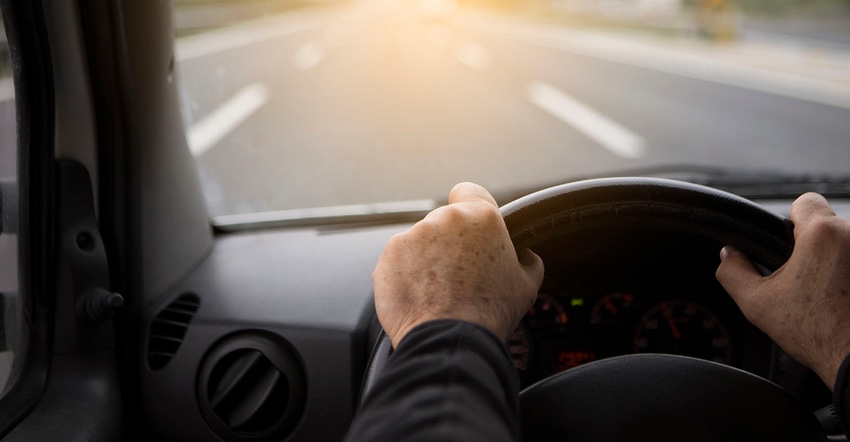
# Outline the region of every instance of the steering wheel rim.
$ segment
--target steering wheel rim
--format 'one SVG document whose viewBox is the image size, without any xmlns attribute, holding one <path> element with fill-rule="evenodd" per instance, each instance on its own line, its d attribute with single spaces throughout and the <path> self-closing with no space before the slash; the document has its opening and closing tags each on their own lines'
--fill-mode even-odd
<svg viewBox="0 0 850 442">
<path fill-rule="evenodd" d="M 715 426 L 735 429 L 735 439 L 762 438 L 767 434 L 786 438 L 770 440 L 823 440 L 824 436 L 816 419 L 789 394 L 774 384 L 738 369 L 707 361 L 675 355 L 629 355 L 594 362 L 551 376 L 524 390 L 520 395 L 524 440 L 623 440 L 622 428 L 629 428 L 631 438 L 649 437 L 655 440 L 665 440 L 657 427 L 633 425 L 642 422 L 668 423 L 671 440 L 728 440 L 729 432 L 711 432 L 711 426 L 703 428 L 705 434 L 684 434 L 669 425 L 685 408 L 685 416 L 701 416 L 708 411 L 724 419 Z M 605 178 L 564 184 L 533 193 L 507 204 L 500 209 L 516 249 L 531 248 L 554 238 L 586 232 L 606 224 L 638 223 L 695 234 L 735 247 L 751 258 L 764 274 L 774 271 L 787 260 L 793 249 L 793 224 L 746 199 L 712 188 L 674 180 L 655 178 Z M 701 406 L 701 400 L 692 400 L 674 407 L 669 407 L 670 391 L 692 398 L 718 391 L 704 388 L 711 384 L 733 385 L 737 388 L 722 390 L 737 411 L 759 409 L 758 419 L 747 420 L 714 407 L 715 400 L 707 402 L 713 406 Z M 366 395 L 392 352 L 390 341 L 382 331 L 368 364 L 360 397 Z M 675 370 L 695 370 L 702 374 L 698 382 L 687 382 L 687 378 L 677 377 L 674 390 L 667 389 L 667 394 L 656 394 L 663 385 L 644 385 L 634 381 L 671 368 Z M 614 408 L 587 407 L 579 403 L 565 410 L 573 396 L 606 398 L 624 393 L 631 399 Z M 656 411 L 650 419 L 646 417 L 646 410 Z M 603 419 L 606 425 L 590 425 Z"/>
<path fill-rule="evenodd" d="M 516 249 L 531 248 L 549 239 L 586 230 L 601 221 L 620 223 L 643 223 L 698 234 L 721 243 L 734 246 L 770 272 L 780 267 L 790 256 L 793 246 L 793 226 L 790 222 L 744 198 L 709 187 L 669 179 L 655 178 L 624 177 L 595 179 L 564 184 L 539 191 L 513 201 L 500 209 Z"/>
</svg>

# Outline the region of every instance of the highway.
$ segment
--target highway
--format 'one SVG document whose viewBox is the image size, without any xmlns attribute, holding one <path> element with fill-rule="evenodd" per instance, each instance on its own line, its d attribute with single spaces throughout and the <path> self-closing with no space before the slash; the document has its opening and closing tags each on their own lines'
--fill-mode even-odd
<svg viewBox="0 0 850 442">
<path fill-rule="evenodd" d="M 420 13 L 411 3 L 371 2 L 340 10 L 298 12 L 275 23 L 278 34 L 234 48 L 215 49 L 215 41 L 185 40 L 178 43 L 181 77 L 191 108 L 186 121 L 197 126 L 218 106 L 242 92 L 255 100 L 243 122 L 211 144 L 194 149 L 214 214 L 237 213 L 398 200 L 441 199 L 456 181 L 471 180 L 498 192 L 615 170 L 662 164 L 696 164 L 759 170 L 845 173 L 850 165 L 850 102 L 847 90 L 790 94 L 785 90 L 763 90 L 772 79 L 754 78 L 749 86 L 722 80 L 724 73 L 697 64 L 689 74 L 677 57 L 643 55 L 630 61 L 621 41 L 607 41 L 597 35 L 465 11 L 444 15 Z M 182 58 L 180 48 L 208 47 L 203 56 Z M 825 103 L 819 98 L 842 96 L 845 102 Z"/>
<path fill-rule="evenodd" d="M 427 3 L 369 0 L 350 5 L 296 10 L 291 13 L 179 39 L 176 52 L 188 139 L 214 215 L 393 201 L 443 199 L 454 182 L 473 181 L 499 192 L 638 167 L 678 164 L 718 166 L 738 169 L 845 174 L 850 168 L 850 83 L 841 81 L 845 73 L 816 75 L 739 64 L 721 49 L 674 43 L 655 45 L 651 37 L 572 28 L 466 9 L 448 12 L 416 7 Z"/>
</svg>

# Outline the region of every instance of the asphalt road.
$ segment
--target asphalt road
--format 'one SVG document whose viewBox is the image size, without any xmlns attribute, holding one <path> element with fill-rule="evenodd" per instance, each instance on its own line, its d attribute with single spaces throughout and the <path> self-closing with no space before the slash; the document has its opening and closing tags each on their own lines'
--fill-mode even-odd
<svg viewBox="0 0 850 442">
<path fill-rule="evenodd" d="M 521 20 L 503 20 L 473 13 L 429 14 L 416 10 L 414 2 L 373 1 L 352 7 L 302 10 L 254 24 L 181 39 L 176 50 L 190 144 L 197 161 L 213 215 L 378 202 L 443 198 L 457 181 L 475 181 L 497 192 L 606 172 L 653 165 L 696 164 L 751 170 L 846 173 L 850 167 L 850 95 L 758 72 L 754 73 L 723 65 L 700 64 L 679 53 L 660 54 L 595 36 L 589 31 L 557 30 Z"/>
<path fill-rule="evenodd" d="M 614 170 L 661 164 L 700 164 L 759 170 L 845 173 L 850 165 L 850 109 L 682 75 L 579 51 L 561 50 L 525 37 L 512 23 L 491 23 L 486 16 L 425 16 L 406 4 L 384 2 L 340 12 L 310 14 L 278 24 L 281 29 L 296 23 L 310 22 L 310 28 L 181 61 L 180 68 L 186 95 L 192 105 L 186 120 L 195 126 L 228 99 L 252 86 L 264 97 L 247 118 L 215 144 L 195 152 L 214 215 L 371 202 L 442 198 L 454 183 L 465 180 L 476 181 L 497 192 Z"/>
</svg>

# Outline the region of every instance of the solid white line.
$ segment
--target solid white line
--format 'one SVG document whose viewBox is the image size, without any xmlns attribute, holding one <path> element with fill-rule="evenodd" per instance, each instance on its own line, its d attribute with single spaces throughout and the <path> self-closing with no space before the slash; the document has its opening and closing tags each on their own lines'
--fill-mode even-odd
<svg viewBox="0 0 850 442">
<path fill-rule="evenodd" d="M 607 61 L 689 78 L 822 104 L 850 109 L 850 87 L 842 84 L 780 71 L 748 66 L 679 51 L 669 50 L 628 40 L 557 28 L 531 28 L 520 25 L 479 23 L 474 25 L 507 39 Z"/>
<path fill-rule="evenodd" d="M 321 23 L 303 23 L 299 24 L 281 23 L 274 26 L 266 23 L 258 23 L 253 26 L 240 25 L 181 38 L 175 41 L 175 54 L 177 61 L 183 61 L 198 58 L 228 50 L 235 49 L 317 28 L 321 26 Z"/>
<path fill-rule="evenodd" d="M 0 102 L 14 99 L 15 95 L 13 79 L 9 77 L 0 79 Z"/>
<path fill-rule="evenodd" d="M 294 55 L 294 62 L 297 69 L 303 71 L 309 70 L 314 67 L 324 59 L 326 52 L 324 48 L 317 42 L 310 42 L 303 45 L 297 49 Z"/>
<path fill-rule="evenodd" d="M 551 85 L 541 82 L 534 82 L 528 85 L 527 94 L 527 99 L 532 103 L 585 135 L 613 153 L 623 158 L 634 159 L 641 157 L 645 150 L 643 139 L 632 131 L 622 126 L 582 103 L 574 99 Z"/>
<path fill-rule="evenodd" d="M 191 126 L 187 133 L 188 142 L 191 153 L 196 157 L 202 155 L 213 147 L 232 131 L 245 121 L 253 114 L 269 101 L 270 91 L 268 86 L 262 83 L 254 83 L 244 88 L 235 95 L 223 103 L 216 109 Z"/>
<path fill-rule="evenodd" d="M 488 51 L 480 45 L 468 40 L 464 40 L 455 48 L 454 53 L 457 59 L 469 67 L 476 70 L 486 70 L 490 65 L 490 56 Z"/>
</svg>

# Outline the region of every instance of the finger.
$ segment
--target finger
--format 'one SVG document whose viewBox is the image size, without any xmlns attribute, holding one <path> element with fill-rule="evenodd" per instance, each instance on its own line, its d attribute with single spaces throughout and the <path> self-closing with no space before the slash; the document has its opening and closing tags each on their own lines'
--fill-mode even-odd
<svg viewBox="0 0 850 442">
<path fill-rule="evenodd" d="M 826 199 L 820 194 L 810 192 L 801 196 L 792 204 L 791 213 L 791 220 L 797 226 L 803 226 L 815 219 L 821 217 L 837 216 Z"/>
<path fill-rule="evenodd" d="M 520 263 L 536 286 L 535 289 L 539 289 L 544 277 L 544 265 L 542 259 L 535 253 L 528 249 L 520 250 L 517 255 Z"/>
<path fill-rule="evenodd" d="M 763 279 L 751 262 L 744 254 L 730 246 L 726 246 L 721 251 L 721 262 L 716 272 L 716 278 L 737 304 L 743 308 L 742 304 L 747 304 L 750 295 L 755 292 L 760 285 Z"/>
<path fill-rule="evenodd" d="M 499 207 L 495 200 L 486 189 L 476 184 L 467 182 L 463 182 L 454 186 L 449 195 L 449 204 L 461 202 L 467 202 L 484 201 L 496 207 Z"/>
</svg>

